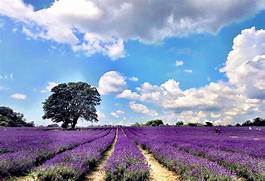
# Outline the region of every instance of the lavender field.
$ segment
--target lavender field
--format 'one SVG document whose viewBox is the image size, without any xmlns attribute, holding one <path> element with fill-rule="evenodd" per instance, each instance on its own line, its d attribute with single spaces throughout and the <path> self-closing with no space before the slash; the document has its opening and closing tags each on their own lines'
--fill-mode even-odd
<svg viewBox="0 0 265 181">
<path fill-rule="evenodd" d="M 121 127 L 119 128 L 98 128 L 84 129 L 72 131 L 65 131 L 58 129 L 20 128 L 0 128 L 0 180 L 108 180 L 112 181 L 125 180 L 158 180 L 159 170 L 154 170 L 152 166 L 155 161 L 175 177 L 169 176 L 164 180 L 247 180 L 260 181 L 265 180 L 265 128 L 251 128 L 221 127 L 221 132 L 217 134 L 214 127 L 203 127 L 199 128 L 193 127 Z M 98 171 L 101 179 L 90 177 L 88 177 Z M 154 158 L 152 162 L 147 158 L 147 154 Z M 100 166 L 101 170 L 95 169 Z M 106 156 L 106 152 L 111 153 Z M 105 160 L 104 164 L 101 160 Z"/>
<path fill-rule="evenodd" d="M 0 0 L 0 181 L 265 181 L 265 0 L 30 0 Z"/>
</svg>

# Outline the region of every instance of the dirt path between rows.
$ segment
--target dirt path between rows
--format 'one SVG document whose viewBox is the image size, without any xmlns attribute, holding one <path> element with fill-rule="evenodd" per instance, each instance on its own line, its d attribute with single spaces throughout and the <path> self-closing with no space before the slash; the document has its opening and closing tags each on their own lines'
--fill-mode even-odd
<svg viewBox="0 0 265 181">
<path fill-rule="evenodd" d="M 93 171 L 86 176 L 85 177 L 85 181 L 104 181 L 105 175 L 104 170 L 103 170 L 106 163 L 109 158 L 112 154 L 114 150 L 117 140 L 118 134 L 118 129 L 116 129 L 115 137 L 114 141 L 108 150 L 104 153 L 103 157 L 98 166 L 93 169 Z"/>
<path fill-rule="evenodd" d="M 144 156 L 150 167 L 150 180 L 153 181 L 180 181 L 180 177 L 178 175 L 164 167 L 155 159 L 153 155 L 146 150 L 144 150 L 139 146 L 138 146 Z"/>
<path fill-rule="evenodd" d="M 35 179 L 31 176 L 21 176 L 23 177 L 15 178 L 10 179 L 10 181 L 36 181 L 36 179 Z"/>
<path fill-rule="evenodd" d="M 151 153 L 148 153 L 148 151 L 141 148 L 142 147 L 138 145 L 138 147 L 141 152 L 144 156 L 150 168 L 150 178 L 149 176 L 150 181 L 180 181 L 180 177 L 175 173 L 169 170 L 165 167 L 164 167 L 155 159 Z M 126 137 L 128 137 L 127 136 L 124 130 L 122 129 L 123 132 Z"/>
</svg>

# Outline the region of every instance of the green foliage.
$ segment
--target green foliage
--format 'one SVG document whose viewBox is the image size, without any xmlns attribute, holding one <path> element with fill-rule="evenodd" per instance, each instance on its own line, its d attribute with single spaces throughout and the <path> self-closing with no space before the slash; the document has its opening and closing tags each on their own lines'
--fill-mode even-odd
<svg viewBox="0 0 265 181">
<path fill-rule="evenodd" d="M 238 123 L 234 126 L 238 127 L 242 126 Z"/>
<path fill-rule="evenodd" d="M 213 123 L 209 122 L 205 122 L 205 126 L 210 127 L 214 126 L 213 125 Z"/>
<path fill-rule="evenodd" d="M 54 166 L 56 167 L 42 168 L 40 169 L 35 172 L 34 171 L 33 177 L 36 177 L 36 180 L 43 181 L 51 181 L 49 180 L 56 181 L 65 181 L 65 180 L 69 181 L 73 181 L 78 180 L 77 171 L 74 169 L 69 167 L 63 166 Z"/>
<path fill-rule="evenodd" d="M 115 168 L 115 172 L 108 172 L 107 170 L 105 180 L 108 181 L 148 181 L 149 179 L 149 172 L 143 171 L 145 170 L 136 172 L 135 170 L 131 171 L 127 168 L 122 166 L 118 166 L 120 167 Z"/>
<path fill-rule="evenodd" d="M 50 124 L 46 127 L 56 128 L 60 126 L 57 124 Z"/>
<path fill-rule="evenodd" d="M 197 127 L 199 125 L 196 123 L 188 123 L 188 127 L 189 126 Z"/>
<path fill-rule="evenodd" d="M 265 126 L 265 119 L 263 119 L 259 117 L 258 117 L 256 118 L 255 118 L 251 121 L 252 120 L 248 120 L 241 125 L 243 126 Z"/>
<path fill-rule="evenodd" d="M 252 124 L 251 120 L 248 120 L 241 125 L 243 126 L 252 126 Z"/>
<path fill-rule="evenodd" d="M 76 125 L 79 118 L 83 118 L 85 120 L 93 122 L 98 122 L 98 117 L 96 113 L 96 106 L 100 104 L 101 99 L 99 94 L 96 88 L 88 84 L 83 82 L 79 82 L 75 83 L 71 82 L 69 83 L 63 83 L 56 86 L 51 90 L 52 94 L 47 98 L 43 104 L 44 114 L 43 119 L 53 119 L 51 120 L 57 123 L 62 122 L 62 127 L 67 128 L 69 123 L 73 129 Z"/>
<path fill-rule="evenodd" d="M 139 123 L 137 122 L 131 125 L 131 126 L 135 127 L 139 127 L 143 126 Z"/>
<path fill-rule="evenodd" d="M 187 126 L 197 127 L 201 127 L 205 125 L 202 124 L 197 122 L 193 123 L 187 123 Z"/>
<path fill-rule="evenodd" d="M 183 126 L 185 124 L 181 121 L 180 121 L 176 123 L 176 126 Z"/>
<path fill-rule="evenodd" d="M 34 123 L 33 122 L 27 123 L 24 118 L 24 115 L 20 113 L 14 112 L 11 108 L 2 106 L 0 108 L 0 126 L 9 127 L 33 127 L 34 125 Z"/>
<path fill-rule="evenodd" d="M 158 119 L 156 120 L 151 120 L 145 123 L 145 126 L 157 126 L 164 125 L 163 121 Z"/>
</svg>

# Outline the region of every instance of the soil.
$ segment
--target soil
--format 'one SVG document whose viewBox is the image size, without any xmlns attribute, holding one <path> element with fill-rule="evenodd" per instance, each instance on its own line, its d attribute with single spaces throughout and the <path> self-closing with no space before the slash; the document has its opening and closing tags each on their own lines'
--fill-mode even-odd
<svg viewBox="0 0 265 181">
<path fill-rule="evenodd" d="M 150 152 L 149 154 L 147 150 L 143 150 L 140 146 L 138 146 L 144 156 L 150 167 L 150 180 L 153 181 L 180 181 L 180 177 L 175 173 L 169 170 L 165 167 L 160 164 L 154 157 Z"/>
<path fill-rule="evenodd" d="M 116 128 L 116 132 L 114 141 L 110 147 L 104 154 L 102 159 L 98 165 L 98 166 L 94 167 L 96 168 L 91 171 L 93 172 L 90 172 L 86 177 L 85 175 L 85 180 L 88 181 L 104 181 L 105 175 L 104 171 L 104 167 L 107 161 L 112 154 L 114 150 L 117 140 L 118 135 L 118 131 Z"/>
</svg>

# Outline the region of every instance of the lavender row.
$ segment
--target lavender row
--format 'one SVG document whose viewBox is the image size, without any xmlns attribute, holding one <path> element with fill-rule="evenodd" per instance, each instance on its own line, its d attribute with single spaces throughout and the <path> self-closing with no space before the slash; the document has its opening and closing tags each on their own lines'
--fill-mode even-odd
<svg viewBox="0 0 265 181">
<path fill-rule="evenodd" d="M 246 178 L 248 180 L 265 180 L 265 160 L 251 157 L 248 155 L 240 153 L 221 151 L 223 150 L 218 150 L 214 148 L 196 146 L 196 145 L 185 146 L 177 145 L 178 148 L 194 155 L 195 155 L 206 158 L 212 161 L 216 162 L 233 171 L 235 171 L 238 176 Z"/>
<path fill-rule="evenodd" d="M 91 134 L 98 133 L 98 130 L 88 130 L 80 132 L 74 131 L 68 131 L 50 130 L 45 130 L 34 128 L 4 128 L 0 129 L 0 135 L 1 133 L 0 142 L 0 154 L 22 151 L 29 150 L 41 149 L 51 145 L 61 145 L 60 147 L 66 148 L 83 142 L 86 141 L 86 136 L 89 136 Z M 80 133 L 87 135 L 84 137 L 80 137 Z"/>
<path fill-rule="evenodd" d="M 248 154 L 243 151 L 248 150 L 249 151 L 252 147 L 256 148 L 256 146 L 251 146 L 254 144 L 245 145 L 242 149 L 244 150 L 236 152 L 235 148 L 239 143 L 235 142 L 230 138 L 234 136 L 221 136 L 219 135 L 221 142 L 215 139 L 218 136 L 208 136 L 214 134 L 211 132 L 205 135 L 205 133 L 199 137 L 195 137 L 194 135 L 183 135 L 184 131 L 182 131 L 182 136 L 178 136 L 175 129 L 175 133 L 171 135 L 170 133 L 170 129 L 166 128 L 160 128 L 160 131 L 152 132 L 152 128 L 141 133 L 152 135 L 152 140 L 160 141 L 164 144 L 171 145 L 181 150 L 185 151 L 194 155 L 202 157 L 219 164 L 236 173 L 239 177 L 243 177 L 247 179 L 258 180 L 265 180 L 265 160 L 259 157 L 251 156 L 253 154 Z M 246 140 L 242 139 L 237 141 L 245 144 L 249 142 L 249 138 Z M 239 133 L 231 132 L 229 133 L 233 135 L 237 135 Z M 243 134 L 242 130 L 240 130 L 240 134 Z M 167 133 L 163 131 L 168 130 Z M 253 135 L 256 137 L 258 135 Z M 207 135 L 207 138 L 204 136 Z M 198 134 L 195 135 L 198 136 Z"/>
<path fill-rule="evenodd" d="M 264 139 L 262 139 L 258 137 L 254 137 L 245 139 L 240 136 L 231 136 L 228 138 L 222 138 L 222 136 L 221 135 L 218 141 L 216 141 L 211 139 L 199 140 L 195 140 L 197 141 L 195 143 L 199 146 L 213 148 L 220 150 L 231 152 L 235 152 L 250 155 L 248 156 L 259 158 L 265 158 L 265 147 L 264 143 L 265 143 Z"/>
<path fill-rule="evenodd" d="M 180 175 L 183 180 L 231 180 L 236 176 L 232 172 L 214 162 L 208 160 L 203 158 L 198 157 L 188 153 L 178 150 L 174 147 L 167 143 L 163 143 L 171 140 L 163 138 L 160 134 L 160 137 L 154 132 L 153 136 L 149 135 L 143 136 L 143 134 L 132 133 L 130 130 L 126 130 L 127 135 L 131 138 L 135 140 L 139 143 L 146 149 L 151 152 L 158 161 L 173 171 Z"/>
<path fill-rule="evenodd" d="M 110 133 L 103 137 L 89 143 L 84 144 L 73 149 L 62 153 L 57 155 L 53 158 L 45 162 L 43 165 L 36 169 L 33 175 L 39 180 L 76 180 L 81 179 L 83 175 L 93 169 L 97 163 L 102 157 L 104 151 L 108 149 L 113 141 L 115 136 L 115 131 L 113 128 Z"/>
<path fill-rule="evenodd" d="M 196 144 L 204 147 L 208 147 L 222 150 L 224 151 L 237 152 L 250 155 L 250 156 L 258 158 L 265 158 L 265 128 L 250 128 L 252 129 L 246 128 L 224 127 L 220 127 L 221 131 L 221 134 L 216 134 L 215 128 L 204 128 L 182 127 L 168 127 L 160 128 L 145 128 L 136 130 L 146 134 L 151 134 L 154 132 L 160 135 L 167 137 L 167 139 L 176 141 L 184 143 L 188 142 L 192 144 Z"/>
<path fill-rule="evenodd" d="M 42 163 L 46 160 L 50 158 L 59 153 L 85 143 L 90 142 L 103 136 L 108 134 L 109 130 L 103 130 L 87 131 L 83 131 L 76 132 L 73 137 L 69 137 L 68 132 L 64 133 L 65 134 L 60 133 L 56 134 L 61 137 L 59 138 L 61 139 L 55 138 L 54 139 L 62 140 L 59 142 L 55 141 L 50 143 L 44 144 L 39 143 L 34 146 L 30 147 L 29 149 L 21 150 L 14 152 L 6 153 L 1 155 L 0 164 L 0 177 L 7 177 L 15 175 L 22 175 L 29 171 L 32 168 Z"/>
<path fill-rule="evenodd" d="M 198 145 L 204 147 L 214 148 L 220 150 L 232 152 L 236 152 L 249 155 L 253 157 L 260 158 L 265 158 L 265 137 L 264 139 L 265 134 L 264 130 L 254 128 L 250 130 L 247 128 L 220 128 L 223 132 L 220 134 L 216 134 L 214 128 L 189 128 L 189 132 L 193 133 L 189 135 L 185 134 L 185 128 L 176 129 L 177 133 L 168 135 L 173 135 L 176 141 L 184 143 L 190 142 L 189 143 Z"/>
<path fill-rule="evenodd" d="M 106 174 L 106 178 L 104 178 L 108 181 L 131 180 L 142 180 L 140 181 L 148 180 L 149 176 L 149 168 L 146 162 L 144 157 L 141 153 L 140 151 L 132 140 L 128 139 L 126 135 L 124 133 L 122 129 L 119 129 L 118 134 L 118 139 L 113 153 L 109 159 L 105 167 Z"/>
<path fill-rule="evenodd" d="M 152 135 L 152 139 L 164 143 L 168 144 L 192 154 L 198 156 L 203 157 L 207 159 L 217 163 L 236 173 L 239 177 L 243 177 L 247 179 L 258 180 L 265 180 L 265 160 L 260 156 L 263 152 L 257 156 L 256 151 L 250 151 L 256 149 L 260 151 L 262 150 L 257 148 L 264 147 L 264 141 L 262 142 L 263 137 L 263 133 L 259 131 L 252 131 L 241 128 L 235 131 L 228 128 L 225 129 L 223 135 L 215 134 L 213 129 L 202 129 L 204 128 L 196 129 L 192 128 L 193 131 L 186 134 L 184 128 L 180 129 L 174 128 L 160 128 L 155 130 L 151 129 L 146 129 L 138 130 L 137 133 L 148 135 Z M 257 141 L 249 141 L 254 139 L 252 138 L 257 138 Z M 190 131 L 191 128 L 185 128 Z M 236 141 L 234 139 L 241 137 Z M 237 145 L 240 145 L 237 149 Z"/>
</svg>

